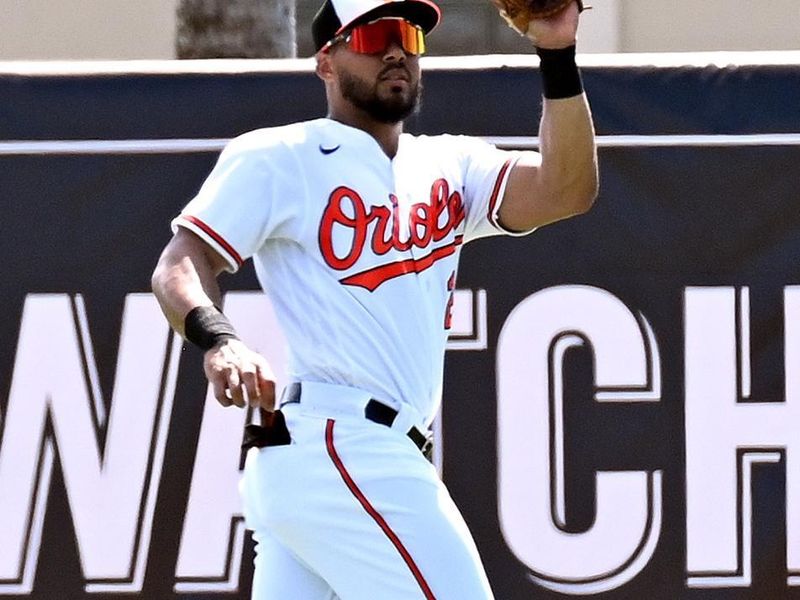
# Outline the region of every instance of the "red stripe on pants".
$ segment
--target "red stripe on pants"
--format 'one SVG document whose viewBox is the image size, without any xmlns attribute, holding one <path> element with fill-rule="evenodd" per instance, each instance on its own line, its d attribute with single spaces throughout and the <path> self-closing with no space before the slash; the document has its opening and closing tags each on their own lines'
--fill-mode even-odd
<svg viewBox="0 0 800 600">
<path fill-rule="evenodd" d="M 390 540 L 400 554 L 413 575 L 424 594 L 426 600 L 435 600 L 435 597 L 411 555 L 385 520 L 369 501 L 353 480 L 340 458 L 334 446 L 334 437 L 333 433 L 335 420 L 329 419 L 326 426 L 326 445 L 328 453 L 335 466 L 348 488 L 365 510 L 379 526 L 384 533 Z"/>
</svg>

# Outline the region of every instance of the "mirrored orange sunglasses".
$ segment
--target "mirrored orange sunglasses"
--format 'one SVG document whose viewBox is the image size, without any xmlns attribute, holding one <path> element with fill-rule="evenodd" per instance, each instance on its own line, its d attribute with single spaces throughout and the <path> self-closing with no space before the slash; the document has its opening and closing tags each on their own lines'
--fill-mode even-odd
<svg viewBox="0 0 800 600">
<path fill-rule="evenodd" d="M 336 44 L 342 42 L 352 51 L 362 54 L 378 54 L 384 52 L 392 42 L 397 42 L 408 55 L 422 55 L 425 51 L 424 31 L 418 26 L 401 18 L 384 18 L 366 24 L 360 25 L 334 38 L 326 44 L 322 51 L 326 52 Z"/>
</svg>

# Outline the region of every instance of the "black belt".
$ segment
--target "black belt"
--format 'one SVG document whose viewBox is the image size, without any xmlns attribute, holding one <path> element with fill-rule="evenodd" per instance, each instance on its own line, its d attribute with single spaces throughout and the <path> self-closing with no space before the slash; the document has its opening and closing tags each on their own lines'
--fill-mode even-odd
<svg viewBox="0 0 800 600">
<path fill-rule="evenodd" d="M 378 400 L 374 399 L 370 399 L 365 407 L 364 414 L 365 418 L 376 423 L 391 427 L 398 415 L 398 411 Z M 432 455 L 432 438 L 430 434 L 427 435 L 416 426 L 412 426 L 406 433 L 407 435 L 423 453 L 426 457 L 430 459 Z M 295 382 L 290 384 L 285 388 L 281 401 L 281 406 L 293 403 L 299 403 L 301 400 L 301 383 Z"/>
</svg>

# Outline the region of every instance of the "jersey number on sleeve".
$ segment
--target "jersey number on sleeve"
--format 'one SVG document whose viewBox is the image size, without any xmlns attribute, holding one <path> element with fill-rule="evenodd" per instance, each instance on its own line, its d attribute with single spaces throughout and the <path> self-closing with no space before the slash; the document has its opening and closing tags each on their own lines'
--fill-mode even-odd
<svg viewBox="0 0 800 600">
<path fill-rule="evenodd" d="M 446 305 L 444 321 L 444 329 L 447 330 L 451 329 L 452 321 L 452 309 L 454 301 L 454 294 L 456 279 L 456 274 L 454 270 L 448 279 L 447 290 L 450 292 L 447 304 Z"/>
</svg>

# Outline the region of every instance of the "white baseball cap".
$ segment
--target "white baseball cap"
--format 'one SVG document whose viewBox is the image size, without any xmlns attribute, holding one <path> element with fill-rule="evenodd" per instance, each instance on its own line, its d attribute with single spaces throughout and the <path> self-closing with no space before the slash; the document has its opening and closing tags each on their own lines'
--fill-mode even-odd
<svg viewBox="0 0 800 600">
<path fill-rule="evenodd" d="M 441 10 L 432 0 L 326 0 L 312 21 L 312 30 L 316 51 L 321 50 L 328 42 L 347 29 L 384 17 L 401 17 L 421 27 L 426 34 L 437 26 L 441 18 Z"/>
</svg>

